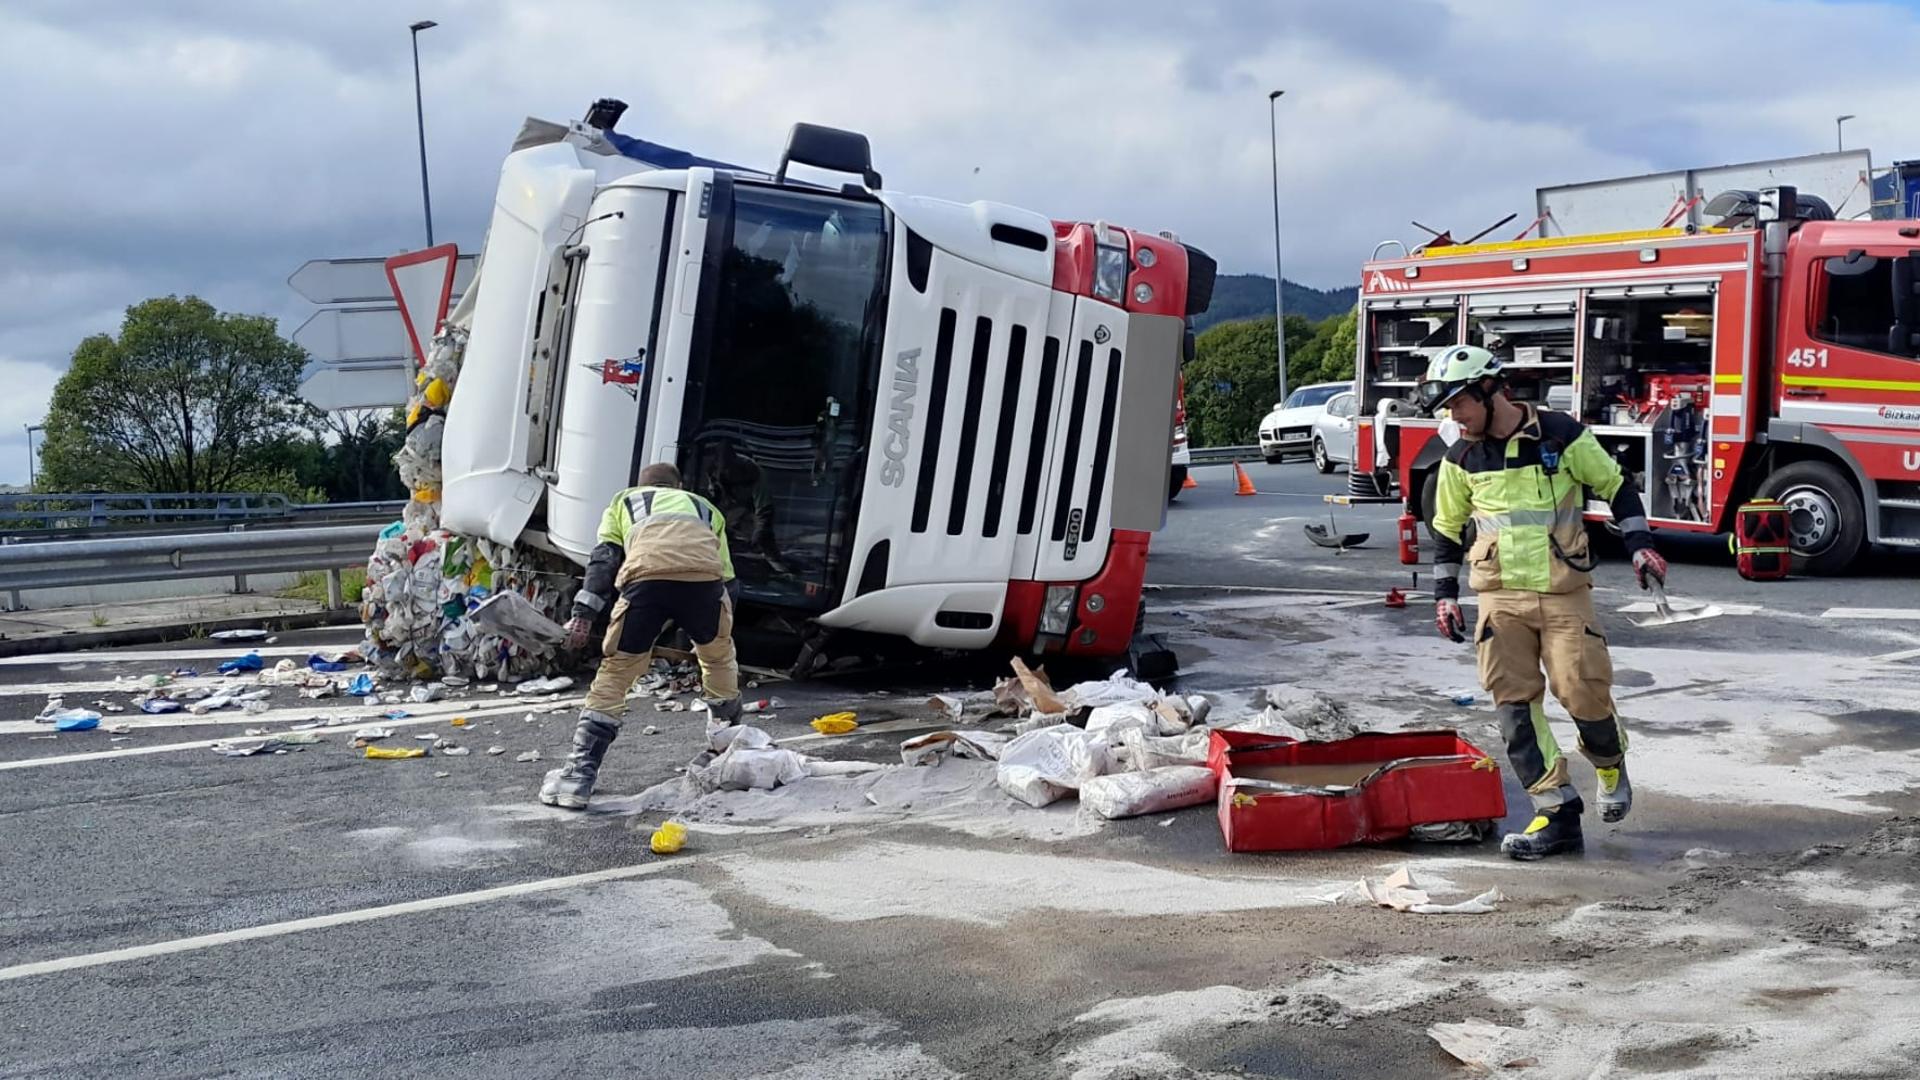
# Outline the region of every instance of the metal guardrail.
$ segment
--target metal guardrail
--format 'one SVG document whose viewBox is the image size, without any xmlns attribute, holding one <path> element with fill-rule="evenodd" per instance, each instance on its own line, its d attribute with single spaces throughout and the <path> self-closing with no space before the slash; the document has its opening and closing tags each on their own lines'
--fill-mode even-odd
<svg viewBox="0 0 1920 1080">
<path fill-rule="evenodd" d="M 398 514 L 404 501 L 313 504 L 294 504 L 283 495 L 256 493 L 34 493 L 0 494 L 0 534 L 20 536 L 143 525 L 212 524 L 275 519 L 356 518 Z"/>
<path fill-rule="evenodd" d="M 1236 462 L 1258 460 L 1264 458 L 1258 445 L 1190 448 L 1189 452 L 1191 464 L 1196 466 L 1203 465 L 1226 464 Z"/>
<path fill-rule="evenodd" d="M 20 591 L 154 581 L 234 576 L 237 591 L 244 591 L 248 574 L 328 570 L 329 607 L 342 607 L 338 570 L 365 564 L 383 527 L 380 523 L 258 530 L 241 526 L 222 533 L 158 535 L 0 545 L 0 590 L 9 593 L 13 610 L 21 609 Z"/>
</svg>

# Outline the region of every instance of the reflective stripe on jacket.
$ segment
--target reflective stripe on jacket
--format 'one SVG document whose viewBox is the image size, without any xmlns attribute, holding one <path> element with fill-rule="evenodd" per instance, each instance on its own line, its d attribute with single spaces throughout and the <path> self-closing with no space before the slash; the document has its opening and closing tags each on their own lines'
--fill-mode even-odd
<svg viewBox="0 0 1920 1080">
<path fill-rule="evenodd" d="M 624 548 L 624 557 L 616 581 L 619 588 L 640 580 L 725 581 L 734 577 L 722 513 L 702 496 L 677 488 L 659 487 L 636 487 L 617 493 L 604 515 L 598 537 L 600 542 Z"/>
</svg>

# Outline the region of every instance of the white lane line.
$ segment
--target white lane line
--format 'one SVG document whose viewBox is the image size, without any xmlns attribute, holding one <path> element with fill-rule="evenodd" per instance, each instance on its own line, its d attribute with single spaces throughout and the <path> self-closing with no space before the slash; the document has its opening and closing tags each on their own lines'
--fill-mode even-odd
<svg viewBox="0 0 1920 1080">
<path fill-rule="evenodd" d="M 0 982 L 201 950 L 224 945 L 419 913 L 474 905 L 517 896 L 642 877 L 702 861 L 706 856 L 695 854 L 658 861 L 375 907 L 267 924 L 235 930 L 0 968 Z"/>
<path fill-rule="evenodd" d="M 1334 589 L 1222 584 L 1161 584 L 1152 583 L 1142 586 L 1146 591 L 1212 591 L 1262 593 L 1325 597 L 1366 597 L 1384 598 L 1385 592 L 1381 590 Z"/>
<path fill-rule="evenodd" d="M 207 648 L 172 651 L 139 650 L 127 651 L 94 651 L 35 654 L 0 658 L 0 666 L 53 665 L 72 668 L 104 663 L 159 663 L 193 660 L 226 660 L 254 651 L 265 657 L 304 657 L 316 652 L 330 652 L 342 647 L 340 643 L 318 643 L 296 646 L 270 646 L 236 642 Z"/>
<path fill-rule="evenodd" d="M 230 732 L 218 738 L 150 746 L 119 748 L 11 761 L 0 761 L 0 771 L 138 756 L 205 748 L 234 737 Z M 428 715 L 419 714 L 398 720 L 359 718 L 347 724 L 313 729 L 323 734 L 340 734 L 349 740 L 357 728 L 373 724 L 397 729 L 444 722 L 460 714 L 474 720 L 493 718 L 528 712 L 530 707 L 522 703 L 514 706 L 465 711 L 449 709 Z M 570 709 L 584 701 L 584 696 L 541 703 L 546 708 L 564 704 Z M 448 728 L 454 733 L 467 732 L 471 728 Z M 35 725 L 36 730 L 45 731 L 48 725 Z M 258 722 L 261 717 L 248 718 Z"/>
<path fill-rule="evenodd" d="M 1881 662 L 1897 662 L 1914 659 L 1920 659 L 1920 648 L 1916 648 L 1873 656 L 1868 659 L 1872 661 Z"/>
<path fill-rule="evenodd" d="M 1899 609 L 1895 608 L 1829 608 L 1822 613 L 1821 618 L 1834 619 L 1901 621 L 1920 621 L 1920 608 Z"/>
<path fill-rule="evenodd" d="M 82 697 L 110 694 L 143 695 L 148 691 L 131 681 L 91 680 L 87 681 L 27 683 L 0 687 L 0 696 Z M 253 680 L 257 673 L 248 673 L 242 676 L 231 677 L 210 675 L 177 679 L 165 684 L 167 690 L 196 688 L 250 690 L 260 688 Z M 333 677 L 350 679 L 356 672 L 334 673 Z"/>
</svg>

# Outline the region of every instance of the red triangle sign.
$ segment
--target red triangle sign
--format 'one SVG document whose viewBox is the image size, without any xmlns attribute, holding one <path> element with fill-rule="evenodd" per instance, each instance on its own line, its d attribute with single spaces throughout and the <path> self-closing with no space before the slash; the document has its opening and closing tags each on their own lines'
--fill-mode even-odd
<svg viewBox="0 0 1920 1080">
<path fill-rule="evenodd" d="M 385 271 L 413 348 L 417 366 L 425 364 L 425 348 L 448 313 L 458 255 L 457 245 L 449 243 L 385 259 Z"/>
</svg>

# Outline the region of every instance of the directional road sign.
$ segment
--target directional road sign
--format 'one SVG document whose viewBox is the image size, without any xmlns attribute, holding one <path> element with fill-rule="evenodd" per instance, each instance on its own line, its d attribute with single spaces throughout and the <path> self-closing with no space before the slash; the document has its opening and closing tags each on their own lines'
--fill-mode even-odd
<svg viewBox="0 0 1920 1080">
<path fill-rule="evenodd" d="M 411 359 L 412 352 L 404 322 L 397 307 L 390 304 L 386 306 L 366 306 L 322 309 L 308 318 L 292 335 L 293 342 L 306 350 L 314 361 L 323 364 L 337 364 L 356 360 Z"/>
<path fill-rule="evenodd" d="M 331 411 L 360 408 L 400 407 L 406 404 L 414 368 L 412 360 L 405 357 L 385 360 L 363 361 L 332 365 L 311 364 L 304 374 L 299 390 L 301 397 L 319 408 Z"/>
<path fill-rule="evenodd" d="M 316 304 L 392 304 L 395 297 L 387 277 L 384 257 L 308 260 L 288 278 L 288 284 L 303 297 Z M 471 282 L 477 265 L 477 255 L 460 255 L 456 262 L 452 296 L 457 301 Z"/>
</svg>

